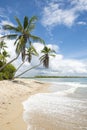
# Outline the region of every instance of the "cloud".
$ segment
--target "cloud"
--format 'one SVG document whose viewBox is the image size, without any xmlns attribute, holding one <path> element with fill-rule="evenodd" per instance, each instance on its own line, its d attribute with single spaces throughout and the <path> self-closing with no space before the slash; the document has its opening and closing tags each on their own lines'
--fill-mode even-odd
<svg viewBox="0 0 87 130">
<path fill-rule="evenodd" d="M 55 2 L 54 0 L 52 3 L 52 1 L 47 5 L 43 8 L 42 19 L 41 21 L 43 26 L 48 27 L 53 27 L 57 25 L 61 25 L 62 24 L 68 27 L 72 27 L 70 26 L 74 25 L 75 22 L 81 14 L 81 12 L 87 11 L 87 0 L 69 0 L 69 1 L 68 5 L 66 2 L 62 1 L 62 5 L 60 1 Z"/>
<path fill-rule="evenodd" d="M 49 69 L 45 69 L 42 65 L 35 69 L 33 69 L 30 71 L 24 74 L 23 76 L 28 77 L 26 76 L 30 77 L 28 76 L 43 75 L 87 75 L 87 61 L 83 60 L 85 61 L 82 61 L 74 59 L 65 59 L 62 54 L 56 54 L 56 57 L 50 57 L 50 64 Z M 24 62 L 26 63 L 20 68 L 20 70 L 16 73 L 19 74 L 25 70 L 32 67 L 33 66 L 37 65 L 41 62 L 39 62 L 39 57 L 34 56 L 32 61 L 30 65 L 28 62 Z M 7 50 L 11 56 L 10 59 L 7 60 L 9 60 L 14 59 L 12 58 L 16 57 L 14 44 L 14 40 L 8 40 L 6 41 L 8 48 Z M 38 43 L 35 43 L 33 44 L 35 48 L 36 48 L 39 53 L 40 57 L 41 55 L 40 51 L 42 50 L 44 46 L 42 44 Z M 21 59 L 21 55 L 15 62 L 12 63 L 17 67 L 22 63 Z M 52 49 L 56 49 L 58 52 L 58 48 L 60 48 L 56 45 L 48 44 L 47 46 L 51 48 Z"/>
<path fill-rule="evenodd" d="M 72 5 L 74 5 L 74 9 L 77 11 L 87 11 L 87 0 L 70 0 Z"/>
<path fill-rule="evenodd" d="M 7 12 L 9 12 L 4 9 L 5 8 L 0 8 L 0 35 L 4 35 L 10 33 L 10 32 L 3 29 L 3 25 L 4 25 L 8 24 L 13 26 L 14 25 L 10 20 Z"/>
<path fill-rule="evenodd" d="M 70 10 L 66 10 L 60 9 L 59 5 L 57 4 L 59 3 L 50 3 L 46 8 L 45 6 L 43 13 L 42 24 L 45 26 L 56 26 L 58 24 L 63 24 L 67 26 L 71 26 L 74 22 L 77 17 L 77 16 L 73 10 L 72 9 Z"/>
<path fill-rule="evenodd" d="M 57 58 L 50 61 L 50 66 L 52 70 L 58 72 L 58 74 L 63 75 L 67 75 L 80 74 L 85 73 L 83 74 L 87 73 L 87 66 L 82 62 L 78 60 L 70 59 L 65 59 L 63 58 L 59 59 L 57 54 Z"/>
<path fill-rule="evenodd" d="M 83 21 L 80 21 L 76 23 L 79 25 L 87 25 L 87 23 Z"/>
</svg>

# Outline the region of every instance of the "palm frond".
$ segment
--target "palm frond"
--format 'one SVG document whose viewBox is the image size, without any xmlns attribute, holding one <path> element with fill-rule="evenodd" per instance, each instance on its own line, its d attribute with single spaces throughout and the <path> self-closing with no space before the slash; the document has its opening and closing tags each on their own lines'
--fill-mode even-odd
<svg viewBox="0 0 87 130">
<path fill-rule="evenodd" d="M 42 42 L 45 46 L 45 41 L 39 37 L 37 36 L 31 35 L 30 33 L 30 37 L 32 40 L 37 42 L 38 40 L 41 44 Z"/>
<path fill-rule="evenodd" d="M 35 24 L 32 24 L 28 25 L 26 32 L 27 30 L 27 34 L 28 32 L 32 32 L 35 28 Z"/>
<path fill-rule="evenodd" d="M 4 25 L 3 28 L 5 30 L 12 30 L 16 32 L 18 31 L 17 27 L 10 25 Z"/>
<path fill-rule="evenodd" d="M 56 53 L 56 51 L 54 50 L 49 51 L 52 53 Z"/>
<path fill-rule="evenodd" d="M 15 40 L 14 45 L 16 45 L 17 44 L 20 38 L 20 36 Z"/>
<path fill-rule="evenodd" d="M 19 26 L 21 30 L 22 29 L 22 25 L 19 19 L 15 16 L 15 19 L 18 24 L 18 28 Z"/>
<path fill-rule="evenodd" d="M 24 17 L 24 21 L 23 26 L 25 30 L 28 26 L 28 17 L 26 16 Z"/>
<path fill-rule="evenodd" d="M 54 54 L 50 54 L 50 56 L 55 57 L 57 55 Z"/>
<path fill-rule="evenodd" d="M 36 22 L 38 19 L 36 16 L 32 16 L 30 20 L 29 21 L 29 25 Z"/>
<path fill-rule="evenodd" d="M 5 35 L 0 38 L 2 39 L 6 38 L 11 39 L 15 39 L 16 38 L 18 34 L 7 34 L 9 35 Z"/>
<path fill-rule="evenodd" d="M 33 50 L 33 53 L 31 54 L 36 55 L 38 56 L 39 55 L 35 48 L 33 47 L 35 46 L 31 46 Z"/>
</svg>

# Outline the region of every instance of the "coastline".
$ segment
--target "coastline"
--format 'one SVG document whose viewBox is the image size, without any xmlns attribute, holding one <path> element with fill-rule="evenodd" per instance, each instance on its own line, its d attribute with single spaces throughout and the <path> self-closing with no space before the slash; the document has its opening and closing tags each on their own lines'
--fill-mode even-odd
<svg viewBox="0 0 87 130">
<path fill-rule="evenodd" d="M 45 93 L 43 92 L 48 92 L 47 87 L 51 84 L 49 83 L 40 82 L 32 79 L 17 78 L 19 79 L 16 79 L 12 81 L 4 80 L 5 81 L 0 81 L 0 129 L 5 130 L 25 130 L 27 129 L 27 125 L 26 124 L 23 120 L 23 107 L 22 102 L 24 101 L 30 96 L 34 94 L 42 92 Z"/>
</svg>

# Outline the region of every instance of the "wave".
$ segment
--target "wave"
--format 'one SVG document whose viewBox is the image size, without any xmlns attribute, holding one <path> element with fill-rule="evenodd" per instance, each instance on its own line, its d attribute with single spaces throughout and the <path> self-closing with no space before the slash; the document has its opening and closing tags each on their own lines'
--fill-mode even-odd
<svg viewBox="0 0 87 130">
<path fill-rule="evenodd" d="M 28 126 L 27 130 L 86 130 L 87 128 L 87 101 L 76 98 L 72 98 L 68 95 L 74 95 L 75 97 L 75 94 L 78 95 L 77 92 L 77 90 L 82 88 L 83 89 L 87 89 L 87 86 L 80 83 L 71 83 L 67 82 L 69 83 L 58 83 L 52 84 L 52 87 L 58 87 L 59 85 L 59 88 L 57 92 L 48 93 L 44 93 L 36 94 L 32 96 L 27 100 L 24 102 L 23 103 L 24 110 L 23 117 L 24 121 L 26 122 Z M 65 89 L 66 87 L 64 86 L 68 86 L 67 89 Z M 63 87 L 63 88 L 61 91 L 60 88 Z"/>
</svg>

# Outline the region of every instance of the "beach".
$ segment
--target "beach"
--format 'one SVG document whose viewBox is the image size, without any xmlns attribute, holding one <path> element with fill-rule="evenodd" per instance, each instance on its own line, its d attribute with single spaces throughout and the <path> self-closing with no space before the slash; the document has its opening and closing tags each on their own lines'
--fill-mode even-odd
<svg viewBox="0 0 87 130">
<path fill-rule="evenodd" d="M 16 79 L 12 81 L 7 80 L 1 81 L 0 82 L 0 130 L 27 130 L 27 126 L 23 119 L 23 110 L 24 112 L 22 102 L 24 101 L 30 96 L 37 93 L 44 92 L 42 93 L 47 92 L 47 88 L 49 85 L 50 84 L 41 82 L 31 79 L 27 79 L 19 78 L 21 79 Z"/>
</svg>

